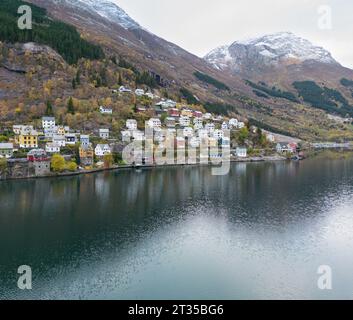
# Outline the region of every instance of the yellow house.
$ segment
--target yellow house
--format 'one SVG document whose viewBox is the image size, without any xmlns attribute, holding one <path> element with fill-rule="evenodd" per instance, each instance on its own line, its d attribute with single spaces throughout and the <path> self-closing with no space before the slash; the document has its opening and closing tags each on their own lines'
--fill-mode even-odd
<svg viewBox="0 0 353 320">
<path fill-rule="evenodd" d="M 181 111 L 181 115 L 184 116 L 193 117 L 193 111 L 189 109 L 184 109 Z"/>
<path fill-rule="evenodd" d="M 20 147 L 21 148 L 29 148 L 27 149 L 34 148 L 38 148 L 38 135 L 37 131 L 33 130 L 30 131 L 22 130 L 19 135 L 15 139 L 18 144 Z"/>
<path fill-rule="evenodd" d="M 66 133 L 65 127 L 61 126 L 58 126 L 57 129 L 57 135 L 65 135 Z"/>
</svg>

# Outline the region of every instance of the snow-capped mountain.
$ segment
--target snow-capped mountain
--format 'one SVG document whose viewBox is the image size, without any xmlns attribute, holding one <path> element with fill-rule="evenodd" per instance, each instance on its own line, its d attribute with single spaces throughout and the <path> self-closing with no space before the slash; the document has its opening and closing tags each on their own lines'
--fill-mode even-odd
<svg viewBox="0 0 353 320">
<path fill-rule="evenodd" d="M 321 47 L 313 45 L 310 41 L 297 36 L 289 32 L 281 32 L 247 40 L 235 42 L 229 46 L 222 46 L 212 51 L 204 58 L 215 67 L 222 70 L 229 68 L 233 71 L 240 72 L 252 71 L 255 68 L 262 68 L 268 66 L 272 67 L 279 65 L 291 65 L 309 61 L 313 61 L 321 63 L 338 65 L 338 63 L 327 50 Z"/>
<path fill-rule="evenodd" d="M 118 24 L 125 29 L 134 29 L 141 28 L 139 24 L 135 21 L 122 9 L 116 4 L 112 1 L 108 0 L 53 0 L 54 3 L 58 5 L 67 5 L 72 6 L 73 9 L 80 9 L 89 12 L 97 14 L 102 17 L 108 19 L 110 22 Z"/>
</svg>

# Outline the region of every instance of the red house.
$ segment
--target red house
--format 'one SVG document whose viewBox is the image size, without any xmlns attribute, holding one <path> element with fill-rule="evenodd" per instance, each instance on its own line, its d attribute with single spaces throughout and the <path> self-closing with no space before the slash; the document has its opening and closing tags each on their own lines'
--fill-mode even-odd
<svg viewBox="0 0 353 320">
<path fill-rule="evenodd" d="M 197 118 L 202 118 L 203 117 L 203 113 L 199 111 L 194 111 L 193 114 L 194 117 Z"/>
<path fill-rule="evenodd" d="M 174 108 L 170 109 L 168 111 L 169 116 L 174 117 L 179 117 L 180 115 L 180 111 L 178 109 Z"/>
<path fill-rule="evenodd" d="M 48 161 L 49 159 L 45 151 L 46 150 L 40 149 L 34 149 L 30 151 L 29 151 L 27 155 L 27 160 L 30 162 L 39 162 Z"/>
</svg>

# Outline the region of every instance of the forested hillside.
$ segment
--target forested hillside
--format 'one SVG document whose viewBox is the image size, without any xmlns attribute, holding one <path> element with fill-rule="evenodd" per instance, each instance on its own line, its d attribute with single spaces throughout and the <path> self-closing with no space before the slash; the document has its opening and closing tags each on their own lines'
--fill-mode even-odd
<svg viewBox="0 0 353 320">
<path fill-rule="evenodd" d="M 27 4 L 26 2 L 18 0 L 0 0 L 0 40 L 13 43 L 18 42 L 34 42 L 47 45 L 51 47 L 61 54 L 66 61 L 70 64 L 76 63 L 80 58 L 99 59 L 104 57 L 103 50 L 98 46 L 90 43 L 82 38 L 78 32 L 74 27 L 60 21 L 49 19 L 46 14 L 46 10 L 31 4 L 34 27 L 30 30 L 19 30 L 17 22 L 19 16 L 17 13 L 19 6 Z"/>
</svg>

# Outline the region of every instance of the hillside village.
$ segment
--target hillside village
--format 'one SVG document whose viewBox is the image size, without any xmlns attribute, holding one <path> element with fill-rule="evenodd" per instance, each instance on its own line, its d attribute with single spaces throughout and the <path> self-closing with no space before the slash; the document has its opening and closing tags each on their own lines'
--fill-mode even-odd
<svg viewBox="0 0 353 320">
<path fill-rule="evenodd" d="M 231 155 L 233 160 L 244 160 L 252 156 L 270 155 L 276 153 L 282 155 L 297 152 L 297 143 L 277 143 L 274 135 L 270 133 L 263 133 L 261 129 L 249 125 L 247 119 L 231 118 L 202 111 L 202 108 L 183 102 L 179 103 L 171 99 L 161 98 L 150 90 L 139 88 L 132 90 L 125 86 L 120 86 L 119 89 L 112 89 L 112 93 L 121 96 L 129 96 L 139 100 L 148 99 L 148 104 L 135 105 L 131 118 L 124 119 L 124 124 L 117 136 L 110 126 L 103 126 L 95 130 L 87 130 L 58 123 L 57 119 L 53 116 L 42 116 L 40 126 L 18 123 L 0 133 L 0 155 L 2 172 L 9 171 L 19 163 L 32 167 L 32 176 L 46 176 L 52 173 L 77 172 L 95 169 L 105 169 L 119 165 L 123 166 L 122 153 L 125 146 L 133 141 L 139 141 L 143 143 L 145 136 L 144 126 L 154 130 L 154 146 L 162 145 L 166 138 L 166 132 L 175 134 L 175 149 L 199 148 L 202 139 L 207 139 L 208 147 L 216 147 L 229 146 L 232 151 Z M 114 118 L 114 110 L 108 105 L 101 105 L 96 110 L 102 117 Z M 182 136 L 176 136 L 177 129 L 182 130 Z M 230 130 L 230 137 L 225 136 L 225 130 Z M 72 101 L 68 102 L 68 110 Z M 145 164 L 145 158 L 140 165 Z M 16 172 L 10 174 L 16 177 Z"/>
</svg>

